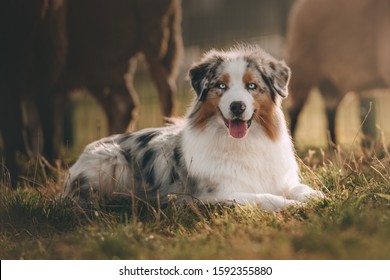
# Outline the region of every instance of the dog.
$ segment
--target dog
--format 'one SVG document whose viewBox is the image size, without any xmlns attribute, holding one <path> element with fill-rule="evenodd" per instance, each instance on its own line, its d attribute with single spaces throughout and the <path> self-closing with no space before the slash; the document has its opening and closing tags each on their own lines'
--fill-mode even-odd
<svg viewBox="0 0 390 280">
<path fill-rule="evenodd" d="M 310 199 L 319 199 L 325 197 L 322 193 L 301 183 L 295 153 L 281 108 L 281 102 L 288 94 L 287 87 L 291 72 L 283 61 L 278 61 L 257 46 L 245 46 L 239 45 L 227 51 L 211 50 L 197 63 L 189 69 L 189 78 L 196 95 L 192 105 L 183 121 L 165 127 L 144 129 L 137 132 L 110 136 L 89 144 L 76 162 L 70 169 L 64 195 L 85 203 L 89 201 L 94 194 L 108 198 L 124 195 L 146 201 L 163 204 L 168 203 L 171 197 L 175 197 L 176 201 L 187 201 L 195 198 L 203 203 L 215 204 L 220 203 L 251 205 L 257 205 L 267 211 L 279 211 L 289 206 L 303 203 Z"/>
</svg>

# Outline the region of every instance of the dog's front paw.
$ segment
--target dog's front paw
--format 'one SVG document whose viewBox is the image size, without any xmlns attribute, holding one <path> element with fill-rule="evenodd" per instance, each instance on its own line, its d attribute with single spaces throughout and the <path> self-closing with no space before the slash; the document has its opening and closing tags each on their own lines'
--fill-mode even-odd
<svg viewBox="0 0 390 280">
<path fill-rule="evenodd" d="M 300 184 L 290 189 L 289 193 L 289 197 L 292 199 L 303 202 L 310 200 L 320 200 L 325 198 L 325 196 L 321 191 L 315 190 L 306 185 Z"/>
<path fill-rule="evenodd" d="M 325 195 L 320 191 L 316 190 L 312 190 L 312 191 L 302 193 L 301 195 L 302 197 L 305 201 L 310 200 L 321 200 L 325 198 Z"/>
<path fill-rule="evenodd" d="M 282 211 L 282 210 L 292 206 L 303 206 L 306 204 L 304 203 L 299 201 L 293 200 L 288 199 L 282 196 L 278 196 L 271 194 L 257 194 L 256 197 L 256 204 L 260 206 L 263 210 L 267 211 L 276 212 Z"/>
</svg>

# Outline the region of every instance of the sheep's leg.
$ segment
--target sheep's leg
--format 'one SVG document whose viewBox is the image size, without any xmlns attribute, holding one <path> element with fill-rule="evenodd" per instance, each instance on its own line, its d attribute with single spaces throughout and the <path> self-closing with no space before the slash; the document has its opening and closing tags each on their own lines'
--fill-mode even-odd
<svg viewBox="0 0 390 280">
<path fill-rule="evenodd" d="M 330 145 L 333 145 L 337 143 L 336 128 L 336 117 L 337 109 L 340 103 L 343 96 L 335 85 L 329 80 L 325 80 L 320 83 L 319 88 L 322 95 L 325 101 L 326 112 L 330 141 Z"/>
</svg>

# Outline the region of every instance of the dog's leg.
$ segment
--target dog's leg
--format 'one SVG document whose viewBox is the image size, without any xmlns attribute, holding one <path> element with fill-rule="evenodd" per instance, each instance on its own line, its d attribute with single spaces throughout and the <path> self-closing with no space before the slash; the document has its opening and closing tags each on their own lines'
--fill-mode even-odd
<svg viewBox="0 0 390 280">
<path fill-rule="evenodd" d="M 239 204 L 248 205 L 256 205 L 267 211 L 280 211 L 290 206 L 295 205 L 299 205 L 303 204 L 298 201 L 287 199 L 285 197 L 271 194 L 260 194 L 242 193 L 238 192 L 240 193 L 235 193 L 231 194 L 231 195 L 227 201 L 231 203 L 231 202 L 235 202 Z"/>
<path fill-rule="evenodd" d="M 295 200 L 301 202 L 305 202 L 311 199 L 322 199 L 326 196 L 320 191 L 315 190 L 306 185 L 302 184 L 300 184 L 295 186 L 288 189 L 288 193 L 285 195 L 290 199 Z"/>
</svg>

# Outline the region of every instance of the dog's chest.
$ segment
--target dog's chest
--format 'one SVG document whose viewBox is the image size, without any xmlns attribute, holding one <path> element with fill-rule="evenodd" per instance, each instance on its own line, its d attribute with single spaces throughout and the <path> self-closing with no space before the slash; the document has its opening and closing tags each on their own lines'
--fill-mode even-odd
<svg viewBox="0 0 390 280">
<path fill-rule="evenodd" d="M 222 187 L 225 192 L 232 192 L 239 191 L 260 193 L 265 192 L 278 192 L 285 184 L 289 169 L 294 168 L 294 159 L 292 166 L 288 166 L 291 161 L 291 150 L 284 151 L 280 143 L 276 143 L 270 140 L 250 137 L 240 140 L 233 139 L 227 136 L 221 136 L 205 133 L 194 135 L 187 133 L 183 138 L 184 154 L 189 174 L 200 180 L 204 179 L 206 182 L 210 182 L 215 186 Z"/>
</svg>

